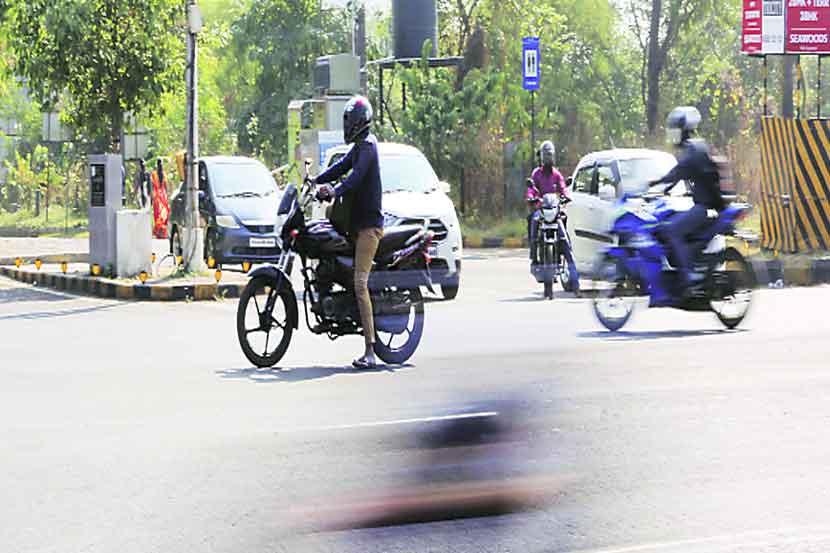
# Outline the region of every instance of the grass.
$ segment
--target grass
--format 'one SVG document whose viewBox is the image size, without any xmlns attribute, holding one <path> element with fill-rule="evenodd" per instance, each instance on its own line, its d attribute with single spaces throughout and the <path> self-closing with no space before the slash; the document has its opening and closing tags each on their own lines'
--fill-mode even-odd
<svg viewBox="0 0 830 553">
<path fill-rule="evenodd" d="M 34 213 L 30 211 L 20 211 L 11 213 L 0 210 L 0 227 L 22 228 L 38 230 L 41 229 L 63 229 L 66 223 L 66 211 L 61 205 L 50 206 L 48 222 L 46 219 L 45 210 L 41 210 L 40 216 L 35 217 Z M 79 233 L 76 228 L 80 226 L 86 227 L 89 222 L 86 214 L 79 215 L 70 209 L 68 220 L 68 225 L 70 233 Z M 65 236 L 64 234 L 58 233 L 53 236 Z"/>
<path fill-rule="evenodd" d="M 525 239 L 527 234 L 527 222 L 525 218 L 521 217 L 504 219 L 496 219 L 485 221 L 462 222 L 462 235 L 466 238 L 470 239 L 489 238 L 498 238 L 503 239 L 508 238 Z"/>
</svg>

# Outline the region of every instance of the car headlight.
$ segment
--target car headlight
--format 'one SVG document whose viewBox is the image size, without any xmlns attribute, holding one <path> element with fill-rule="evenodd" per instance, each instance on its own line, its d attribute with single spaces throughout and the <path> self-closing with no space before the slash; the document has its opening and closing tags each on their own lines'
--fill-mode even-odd
<svg viewBox="0 0 830 553">
<path fill-rule="evenodd" d="M 241 228 L 234 217 L 230 215 L 216 215 L 216 224 L 220 227 L 231 229 L 236 229 Z"/>
</svg>

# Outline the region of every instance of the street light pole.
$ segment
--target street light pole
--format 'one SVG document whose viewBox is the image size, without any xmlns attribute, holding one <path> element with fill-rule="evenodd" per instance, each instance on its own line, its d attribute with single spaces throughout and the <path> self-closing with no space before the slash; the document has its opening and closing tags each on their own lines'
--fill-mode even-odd
<svg viewBox="0 0 830 553">
<path fill-rule="evenodd" d="M 188 48 L 187 83 L 187 155 L 185 173 L 187 193 L 186 197 L 187 217 L 187 226 L 184 238 L 184 261 L 188 270 L 192 272 L 200 272 L 206 269 L 203 256 L 204 246 L 204 237 L 200 224 L 198 189 L 198 158 L 199 154 L 198 135 L 198 65 L 197 36 L 202 27 L 202 18 L 196 0 L 188 0 L 187 12 L 188 24 L 188 31 L 187 44 Z"/>
</svg>

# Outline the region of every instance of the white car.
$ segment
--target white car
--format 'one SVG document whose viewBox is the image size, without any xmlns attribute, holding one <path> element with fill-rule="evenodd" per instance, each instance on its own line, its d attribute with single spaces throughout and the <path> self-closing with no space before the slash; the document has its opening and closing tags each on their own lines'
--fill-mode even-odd
<svg viewBox="0 0 830 553">
<path fill-rule="evenodd" d="M 416 148 L 406 145 L 391 143 L 378 143 L 381 178 L 383 190 L 382 205 L 385 227 L 407 224 L 422 224 L 425 219 L 429 219 L 429 227 L 435 234 L 434 246 L 430 253 L 432 258 L 431 271 L 433 282 L 440 285 L 442 294 L 447 299 L 454 299 L 458 293 L 463 250 L 461 230 L 454 205 L 448 195 L 449 185 L 440 181 L 426 157 Z M 328 149 L 326 153 L 325 166 L 329 167 L 344 156 L 351 147 L 344 145 Z M 314 213 L 320 218 L 323 213 Z"/>
<path fill-rule="evenodd" d="M 624 193 L 645 192 L 649 182 L 665 175 L 678 163 L 673 155 L 660 151 L 641 149 L 616 149 L 589 154 L 581 159 L 569 180 L 573 201 L 568 207 L 568 226 L 573 242 L 574 256 L 579 272 L 589 275 L 600 252 L 615 242 L 609 231 L 614 221 L 616 211 L 614 204 Z M 685 196 L 686 189 L 682 182 L 672 190 L 674 208 L 679 211 L 688 210 L 693 204 L 692 199 Z"/>
</svg>

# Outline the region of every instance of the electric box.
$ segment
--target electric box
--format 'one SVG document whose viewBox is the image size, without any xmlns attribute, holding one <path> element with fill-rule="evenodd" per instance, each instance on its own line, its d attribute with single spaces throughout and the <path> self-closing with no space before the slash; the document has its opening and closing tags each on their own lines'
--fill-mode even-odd
<svg viewBox="0 0 830 553">
<path fill-rule="evenodd" d="M 349 54 L 337 54 L 317 58 L 312 77 L 313 87 L 319 94 L 332 93 L 345 93 L 350 94 L 357 93 L 360 89 L 360 59 L 356 56 Z"/>
</svg>

